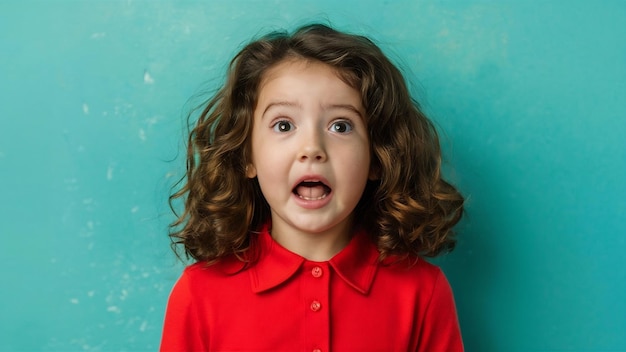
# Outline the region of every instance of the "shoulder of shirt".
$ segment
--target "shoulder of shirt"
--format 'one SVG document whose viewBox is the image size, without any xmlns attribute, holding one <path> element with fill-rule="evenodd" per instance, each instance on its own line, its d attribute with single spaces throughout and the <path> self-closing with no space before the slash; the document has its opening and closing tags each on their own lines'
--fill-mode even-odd
<svg viewBox="0 0 626 352">
<path fill-rule="evenodd" d="M 427 261 L 423 258 L 407 258 L 396 260 L 389 258 L 389 260 L 384 260 L 380 265 L 378 270 L 394 272 L 397 274 L 410 276 L 411 277 L 416 276 L 420 278 L 420 280 L 431 280 L 436 281 L 443 273 L 440 267 Z"/>
<path fill-rule="evenodd" d="M 421 258 L 410 258 L 397 260 L 389 263 L 385 261 L 379 265 L 376 281 L 383 281 L 387 285 L 393 285 L 406 292 L 413 292 L 418 296 L 425 300 L 429 300 L 437 287 L 448 282 L 443 272 L 437 265 L 431 263 L 420 257 Z"/>
<path fill-rule="evenodd" d="M 219 276 L 230 276 L 235 275 L 244 271 L 248 268 L 248 263 L 244 262 L 233 256 L 218 261 L 214 263 L 208 263 L 204 261 L 197 262 L 186 267 L 183 274 L 185 276 L 196 276 L 200 275 Z"/>
</svg>

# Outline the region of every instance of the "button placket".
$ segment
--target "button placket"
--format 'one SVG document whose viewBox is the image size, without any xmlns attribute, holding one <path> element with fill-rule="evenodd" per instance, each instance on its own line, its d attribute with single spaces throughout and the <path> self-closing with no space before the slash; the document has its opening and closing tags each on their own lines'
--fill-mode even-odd
<svg viewBox="0 0 626 352">
<path fill-rule="evenodd" d="M 305 339 L 306 349 L 310 351 L 327 351 L 329 348 L 330 329 L 329 298 L 329 271 L 327 263 L 323 263 L 305 262 L 303 280 L 303 295 L 305 307 Z"/>
</svg>

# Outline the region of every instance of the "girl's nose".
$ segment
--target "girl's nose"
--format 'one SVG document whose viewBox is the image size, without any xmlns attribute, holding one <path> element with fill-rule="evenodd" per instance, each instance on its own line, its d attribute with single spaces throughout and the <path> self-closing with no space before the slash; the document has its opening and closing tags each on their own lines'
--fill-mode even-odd
<svg viewBox="0 0 626 352">
<path fill-rule="evenodd" d="M 313 131 L 305 136 L 302 136 L 302 141 L 299 153 L 298 154 L 298 160 L 302 162 L 308 161 L 321 162 L 326 161 L 327 157 L 325 147 L 323 142 L 323 138 L 320 132 Z"/>
</svg>

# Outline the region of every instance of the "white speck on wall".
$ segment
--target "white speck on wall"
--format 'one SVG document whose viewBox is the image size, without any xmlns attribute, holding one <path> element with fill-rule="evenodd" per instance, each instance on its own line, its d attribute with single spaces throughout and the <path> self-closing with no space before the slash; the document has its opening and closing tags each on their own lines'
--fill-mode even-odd
<svg viewBox="0 0 626 352">
<path fill-rule="evenodd" d="M 71 300 L 70 298 L 70 303 L 75 304 L 79 304 L 79 300 L 76 298 L 72 298 Z"/>
<path fill-rule="evenodd" d="M 84 114 L 87 115 L 89 114 L 89 106 L 85 103 L 83 103 L 82 108 Z"/>
<path fill-rule="evenodd" d="M 135 206 L 131 209 L 131 213 L 137 213 L 139 210 L 139 206 Z"/>
<path fill-rule="evenodd" d="M 98 33 L 94 33 L 91 35 L 91 39 L 100 39 L 106 36 L 106 32 L 96 32 Z"/>
<path fill-rule="evenodd" d="M 119 307 L 115 306 L 109 306 L 107 309 L 108 312 L 116 313 L 117 314 L 121 313 L 121 309 Z"/>
<path fill-rule="evenodd" d="M 95 295 L 95 291 L 91 290 L 93 291 L 88 291 L 87 294 L 87 296 L 91 298 L 92 297 Z"/>
<path fill-rule="evenodd" d="M 87 226 L 89 230 L 93 230 L 94 228 L 94 222 L 92 221 L 88 221 L 87 224 Z"/>
<path fill-rule="evenodd" d="M 106 177 L 109 181 L 113 179 L 113 173 L 114 169 L 113 165 L 109 165 L 107 169 L 107 172 Z"/>
<path fill-rule="evenodd" d="M 144 72 L 144 83 L 147 84 L 153 84 L 155 82 L 153 78 L 151 76 L 147 70 L 145 71 Z"/>
<path fill-rule="evenodd" d="M 66 190 L 70 191 L 74 191 L 78 189 L 78 180 L 75 178 L 71 178 L 69 179 L 65 179 L 64 182 L 66 186 Z"/>
<path fill-rule="evenodd" d="M 160 116 L 154 116 L 149 118 L 148 118 L 145 120 L 149 127 L 151 127 L 157 123 L 158 121 L 162 119 Z"/>
<path fill-rule="evenodd" d="M 114 293 L 112 292 L 110 292 L 105 299 L 106 303 L 111 304 L 114 300 Z"/>
<path fill-rule="evenodd" d="M 145 130 L 144 130 L 140 128 L 138 133 L 139 137 L 143 142 L 144 140 L 145 142 L 146 138 Z"/>
<path fill-rule="evenodd" d="M 153 288 L 159 292 L 163 292 L 164 288 L 164 285 L 156 284 L 155 285 L 154 283 Z"/>
<path fill-rule="evenodd" d="M 139 329 L 141 332 L 145 332 L 148 326 L 148 322 L 144 320 L 140 326 Z"/>
</svg>

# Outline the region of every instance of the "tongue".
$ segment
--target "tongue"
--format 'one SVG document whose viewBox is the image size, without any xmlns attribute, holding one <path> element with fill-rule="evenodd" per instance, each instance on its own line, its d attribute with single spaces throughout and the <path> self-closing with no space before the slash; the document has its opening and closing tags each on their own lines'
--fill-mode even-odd
<svg viewBox="0 0 626 352">
<path fill-rule="evenodd" d="M 326 190 L 324 186 L 323 185 L 307 186 L 301 185 L 296 188 L 296 191 L 299 196 L 305 199 L 318 199 L 322 197 L 326 194 Z"/>
</svg>

